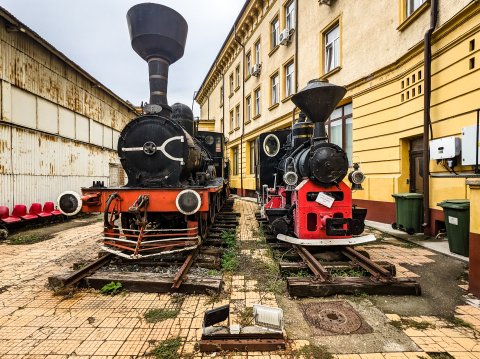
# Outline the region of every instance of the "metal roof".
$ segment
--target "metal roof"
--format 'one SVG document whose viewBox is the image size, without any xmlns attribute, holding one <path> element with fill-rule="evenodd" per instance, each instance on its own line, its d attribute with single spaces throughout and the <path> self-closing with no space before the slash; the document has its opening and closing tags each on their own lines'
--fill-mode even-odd
<svg viewBox="0 0 480 359">
<path fill-rule="evenodd" d="M 91 75 L 81 67 L 44 39 L 38 34 L 19 20 L 4 8 L 0 6 L 0 17 L 7 21 L 13 28 L 16 28 L 53 54 L 66 63 L 71 67 L 93 83 L 99 88 L 131 110 L 135 112 L 135 108 L 132 104 L 121 98 Z"/>
</svg>

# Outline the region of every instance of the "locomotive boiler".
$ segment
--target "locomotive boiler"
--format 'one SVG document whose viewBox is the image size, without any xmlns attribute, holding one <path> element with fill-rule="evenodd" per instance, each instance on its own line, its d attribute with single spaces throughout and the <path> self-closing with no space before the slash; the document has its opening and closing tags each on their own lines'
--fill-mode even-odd
<svg viewBox="0 0 480 359">
<path fill-rule="evenodd" d="M 229 194 L 228 183 L 223 177 L 223 156 L 224 134 L 213 132 L 200 132 L 195 129 L 193 114 L 188 106 L 181 104 L 167 105 L 168 67 L 183 56 L 187 37 L 188 25 L 184 18 L 172 9 L 159 4 L 145 3 L 133 6 L 127 13 L 127 20 L 132 46 L 136 53 L 149 64 L 150 102 L 143 107 L 143 114 L 127 124 L 120 134 L 117 153 L 128 180 L 126 186 L 115 188 L 95 184 L 90 188 L 82 188 L 82 196 L 69 192 L 63 193 L 58 200 L 60 210 L 67 215 L 74 215 L 81 210 L 86 213 L 103 212 L 104 218 L 103 249 L 120 256 L 134 259 L 162 254 L 195 249 L 206 235 L 208 226 Z"/>
<path fill-rule="evenodd" d="M 302 112 L 290 130 L 286 130 L 263 134 L 260 138 L 259 148 L 265 155 L 257 171 L 263 207 L 262 212 L 267 219 L 278 239 L 295 244 L 303 245 L 322 246 L 348 245 L 368 242 L 375 240 L 373 235 L 360 236 L 364 230 L 364 222 L 366 215 L 366 209 L 352 206 L 352 189 L 343 181 L 347 175 L 354 189 L 360 189 L 364 176 L 356 163 L 349 175 L 349 161 L 346 153 L 341 147 L 329 142 L 325 129 L 325 122 L 346 93 L 346 89 L 320 80 L 311 80 L 307 86 L 292 97 L 292 101 Z M 269 174 L 272 169 L 265 165 L 267 161 L 273 168 L 273 176 Z M 314 137 L 315 125 L 317 133 Z"/>
</svg>

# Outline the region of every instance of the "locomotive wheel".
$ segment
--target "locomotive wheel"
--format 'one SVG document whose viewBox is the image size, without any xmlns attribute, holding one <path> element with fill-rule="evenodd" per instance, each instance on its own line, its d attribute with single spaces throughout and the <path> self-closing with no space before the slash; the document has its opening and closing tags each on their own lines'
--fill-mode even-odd
<svg viewBox="0 0 480 359">
<path fill-rule="evenodd" d="M 206 239 L 208 230 L 208 219 L 203 219 L 201 215 L 200 214 L 198 221 L 198 232 L 202 239 L 202 240 Z"/>
<path fill-rule="evenodd" d="M 217 210 L 217 206 L 216 195 L 212 195 L 210 198 L 209 208 L 208 221 L 208 222 L 210 225 L 214 223 L 216 215 Z"/>
</svg>

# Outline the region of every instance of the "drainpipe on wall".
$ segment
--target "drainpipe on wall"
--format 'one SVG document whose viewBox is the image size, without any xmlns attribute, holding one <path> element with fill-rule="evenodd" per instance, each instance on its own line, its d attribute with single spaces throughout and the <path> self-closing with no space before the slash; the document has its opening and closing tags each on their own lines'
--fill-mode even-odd
<svg viewBox="0 0 480 359">
<path fill-rule="evenodd" d="M 244 127 L 245 123 L 244 119 L 245 113 L 244 109 L 245 103 L 245 45 L 241 43 L 241 42 L 237 36 L 236 31 L 236 26 L 234 29 L 234 38 L 237 43 L 242 47 L 242 102 L 241 100 L 242 106 L 242 130 L 240 138 L 240 166 L 241 196 L 244 196 L 243 179 L 243 149 Z"/>
<path fill-rule="evenodd" d="M 299 27 L 298 20 L 299 16 L 298 15 L 299 11 L 298 4 L 298 0 L 295 0 L 295 63 L 294 61 L 295 67 L 295 73 L 294 77 L 295 83 L 295 93 L 299 92 L 298 91 L 298 63 L 299 59 L 298 54 L 299 50 L 298 41 L 299 36 L 298 31 Z"/>
<path fill-rule="evenodd" d="M 424 224 L 423 222 L 424 231 L 427 232 L 430 225 L 430 210 L 429 206 L 430 198 L 430 193 L 429 182 L 430 176 L 429 165 L 430 161 L 429 148 L 429 141 L 430 135 L 433 139 L 433 132 L 430 114 L 431 94 L 431 70 L 432 54 L 431 43 L 432 35 L 436 27 L 438 18 L 438 10 L 439 0 L 432 0 L 431 4 L 430 23 L 430 27 L 425 34 L 424 41 L 424 105 L 423 158 L 423 198 Z"/>
</svg>

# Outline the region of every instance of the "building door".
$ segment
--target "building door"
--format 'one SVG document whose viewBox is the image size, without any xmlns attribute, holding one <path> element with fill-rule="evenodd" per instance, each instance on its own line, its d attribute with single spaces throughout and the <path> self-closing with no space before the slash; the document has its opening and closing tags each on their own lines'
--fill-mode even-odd
<svg viewBox="0 0 480 359">
<path fill-rule="evenodd" d="M 419 137 L 411 140 L 410 143 L 410 151 L 409 155 L 410 163 L 410 176 L 409 180 L 411 193 L 423 193 L 423 177 L 424 173 L 423 158 L 423 137 Z"/>
</svg>

